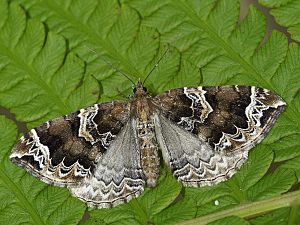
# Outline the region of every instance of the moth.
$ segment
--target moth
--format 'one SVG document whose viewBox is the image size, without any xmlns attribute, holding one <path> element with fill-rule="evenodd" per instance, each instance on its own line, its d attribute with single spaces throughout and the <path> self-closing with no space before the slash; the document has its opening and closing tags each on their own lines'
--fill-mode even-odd
<svg viewBox="0 0 300 225">
<path fill-rule="evenodd" d="M 72 194 L 84 202 L 90 207 L 103 208 L 110 208 L 129 201 L 143 192 L 145 186 L 152 188 L 156 186 L 162 161 L 170 167 L 175 178 L 185 186 L 192 187 L 210 186 L 229 179 L 241 166 L 247 159 L 249 150 L 266 136 L 280 114 L 284 109 L 286 104 L 279 96 L 266 89 L 253 86 L 208 86 L 188 87 L 173 89 L 154 97 L 150 95 L 144 85 L 144 83 L 170 49 L 167 49 L 147 75 L 143 82 L 138 81 L 133 90 L 134 95 L 127 101 L 115 101 L 96 104 L 73 113 L 48 121 L 41 125 L 32 129 L 17 142 L 12 151 L 10 157 L 11 161 L 28 171 L 29 173 L 48 184 L 68 187 Z M 104 62 L 135 84 L 133 80 L 127 75 L 102 58 Z M 100 56 L 94 50 L 90 50 Z"/>
<path fill-rule="evenodd" d="M 49 184 L 68 187 L 73 195 L 85 202 L 89 207 L 108 208 L 127 202 L 142 193 L 145 186 L 156 187 L 159 174 L 160 164 L 164 161 L 170 168 L 175 178 L 185 186 L 194 187 L 213 185 L 230 178 L 241 166 L 246 160 L 250 149 L 264 138 L 285 106 L 285 102 L 277 95 L 266 89 L 252 86 L 226 86 L 188 87 L 173 89 L 154 97 L 149 94 L 140 80 L 133 90 L 134 94 L 129 101 L 115 101 L 96 104 L 73 113 L 49 121 L 31 130 L 20 139 L 14 147 L 10 159 L 16 164 L 22 167 L 34 176 Z"/>
</svg>

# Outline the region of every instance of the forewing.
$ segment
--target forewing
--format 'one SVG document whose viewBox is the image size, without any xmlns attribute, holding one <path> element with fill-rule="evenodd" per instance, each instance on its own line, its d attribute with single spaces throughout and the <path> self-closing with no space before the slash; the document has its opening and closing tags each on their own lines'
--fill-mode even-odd
<svg viewBox="0 0 300 225">
<path fill-rule="evenodd" d="M 143 192 L 145 184 L 145 178 L 141 168 L 140 157 L 140 153 L 137 136 L 136 121 L 132 118 L 125 126 L 115 140 L 110 146 L 108 150 L 98 162 L 93 176 L 85 178 L 81 185 L 74 187 L 70 187 L 72 194 L 88 204 L 89 207 L 105 208 L 109 208 L 122 203 L 127 202 L 133 198 L 138 196 Z"/>
<path fill-rule="evenodd" d="M 267 133 L 274 123 L 278 116 L 284 109 L 285 103 L 280 97 L 268 90 L 252 86 L 214 86 L 210 87 L 197 87 L 177 89 L 171 90 L 156 97 L 154 101 L 164 116 L 189 132 L 208 142 L 211 147 L 216 151 L 221 151 L 232 152 L 238 150 L 248 150 L 265 137 Z"/>
<path fill-rule="evenodd" d="M 116 101 L 107 103 L 97 104 L 68 115 L 51 120 L 33 129 L 22 137 L 13 149 L 10 158 L 14 163 L 24 168 L 30 173 L 46 183 L 62 186 L 69 186 L 76 185 L 83 180 L 83 178 L 91 176 L 94 172 L 97 163 L 127 122 L 129 118 L 129 103 Z"/>
<path fill-rule="evenodd" d="M 177 89 L 171 90 L 154 98 L 154 103 L 158 108 L 158 113 L 156 117 L 156 135 L 164 157 L 165 161 L 169 164 L 178 180 L 189 186 L 195 186 L 212 185 L 231 177 L 247 158 L 249 149 L 263 139 L 275 121 L 278 116 L 284 109 L 285 104 L 281 98 L 268 90 L 249 86 L 224 86 L 220 87 L 200 87 Z"/>
</svg>

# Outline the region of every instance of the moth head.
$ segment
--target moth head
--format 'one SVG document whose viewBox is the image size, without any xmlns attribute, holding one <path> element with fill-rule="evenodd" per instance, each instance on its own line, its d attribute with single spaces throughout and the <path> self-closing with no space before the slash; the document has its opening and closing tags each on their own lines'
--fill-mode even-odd
<svg viewBox="0 0 300 225">
<path fill-rule="evenodd" d="M 148 95 L 148 92 L 146 87 L 144 87 L 142 82 L 141 81 L 140 79 L 134 88 L 133 91 L 135 95 Z"/>
</svg>

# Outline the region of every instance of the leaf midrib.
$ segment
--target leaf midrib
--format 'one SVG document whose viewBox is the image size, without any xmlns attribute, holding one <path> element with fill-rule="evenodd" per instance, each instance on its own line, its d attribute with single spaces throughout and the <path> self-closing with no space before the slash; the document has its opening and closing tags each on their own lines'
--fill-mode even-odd
<svg viewBox="0 0 300 225">
<path fill-rule="evenodd" d="M 61 112 L 65 114 L 69 113 L 71 111 L 71 107 L 65 102 L 60 98 L 60 96 L 55 93 L 53 89 L 52 89 L 42 80 L 37 72 L 32 67 L 25 63 L 22 59 L 17 56 L 5 46 L 3 45 L 4 41 L 0 38 L 0 48 L 1 52 L 5 53 L 13 62 L 25 71 L 27 71 L 28 77 L 28 78 L 33 80 L 36 84 L 42 88 L 46 94 L 50 96 L 50 97 L 59 107 L 59 108 L 63 110 Z"/>
<path fill-rule="evenodd" d="M 240 55 L 236 53 L 234 49 L 217 34 L 207 23 L 200 18 L 199 17 L 189 5 L 181 0 L 179 1 L 172 1 L 172 5 L 173 4 L 178 8 L 182 9 L 185 13 L 190 19 L 193 24 L 208 33 L 208 37 L 211 39 L 227 52 L 229 57 L 230 57 L 244 68 L 245 71 L 249 71 L 249 74 L 252 74 L 254 79 L 263 86 L 268 87 L 273 90 L 275 90 L 275 88 L 272 83 L 265 79 L 261 75 L 253 66 L 243 59 Z"/>
<path fill-rule="evenodd" d="M 172 1 L 172 2 L 176 7 L 181 8 L 190 19 L 193 24 L 208 33 L 210 38 L 227 52 L 229 57 L 230 57 L 237 62 L 243 67 L 245 71 L 249 71 L 250 72 L 245 74 L 247 75 L 251 74 L 255 76 L 249 78 L 254 78 L 258 83 L 265 87 L 267 87 L 272 90 L 276 90 L 275 86 L 268 80 L 264 79 L 264 78 L 255 68 L 255 67 L 246 61 L 226 42 L 204 21 L 200 18 L 199 17 L 189 5 L 181 0 L 177 1 Z M 292 109 L 286 113 L 286 116 L 290 119 L 297 124 L 297 127 L 299 131 L 300 129 L 297 115 L 294 109 Z"/>
<path fill-rule="evenodd" d="M 207 224 L 210 222 L 214 221 L 230 216 L 236 216 L 240 217 L 245 218 L 251 217 L 259 215 L 281 208 L 286 207 L 290 207 L 295 206 L 300 204 L 300 190 L 292 192 L 278 196 L 269 199 L 248 203 L 239 205 L 235 207 L 227 209 L 206 215 L 187 221 L 181 222 L 176 225 L 192 225 L 196 224 L 198 225 L 203 224 Z"/>
<path fill-rule="evenodd" d="M 137 79 L 142 76 L 138 70 L 133 66 L 132 67 L 132 63 L 120 54 L 119 53 L 115 48 L 110 41 L 106 40 L 105 40 L 96 33 L 96 31 L 86 24 L 83 23 L 79 20 L 72 14 L 65 10 L 61 6 L 57 5 L 54 1 L 50 0 L 44 0 L 43 2 L 45 3 L 47 7 L 57 14 L 57 15 L 65 20 L 73 26 L 76 30 L 81 32 L 85 36 L 90 38 L 93 43 L 100 46 L 108 52 L 110 56 L 114 56 L 112 57 L 116 59 L 129 71 L 134 71 L 134 73 L 129 74 Z"/>
</svg>

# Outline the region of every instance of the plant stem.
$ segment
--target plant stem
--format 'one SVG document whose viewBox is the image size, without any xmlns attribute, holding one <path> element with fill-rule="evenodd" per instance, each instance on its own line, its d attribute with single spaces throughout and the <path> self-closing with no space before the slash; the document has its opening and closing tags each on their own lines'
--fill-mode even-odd
<svg viewBox="0 0 300 225">
<path fill-rule="evenodd" d="M 237 216 L 243 218 L 258 216 L 258 215 L 266 213 L 270 211 L 284 207 L 289 207 L 300 204 L 300 190 L 292 192 L 280 196 L 264 200 L 251 203 L 243 204 L 236 207 L 207 215 L 200 217 L 187 221 L 176 224 L 179 225 L 201 225 L 206 224 L 210 222 L 230 216 Z"/>
</svg>

